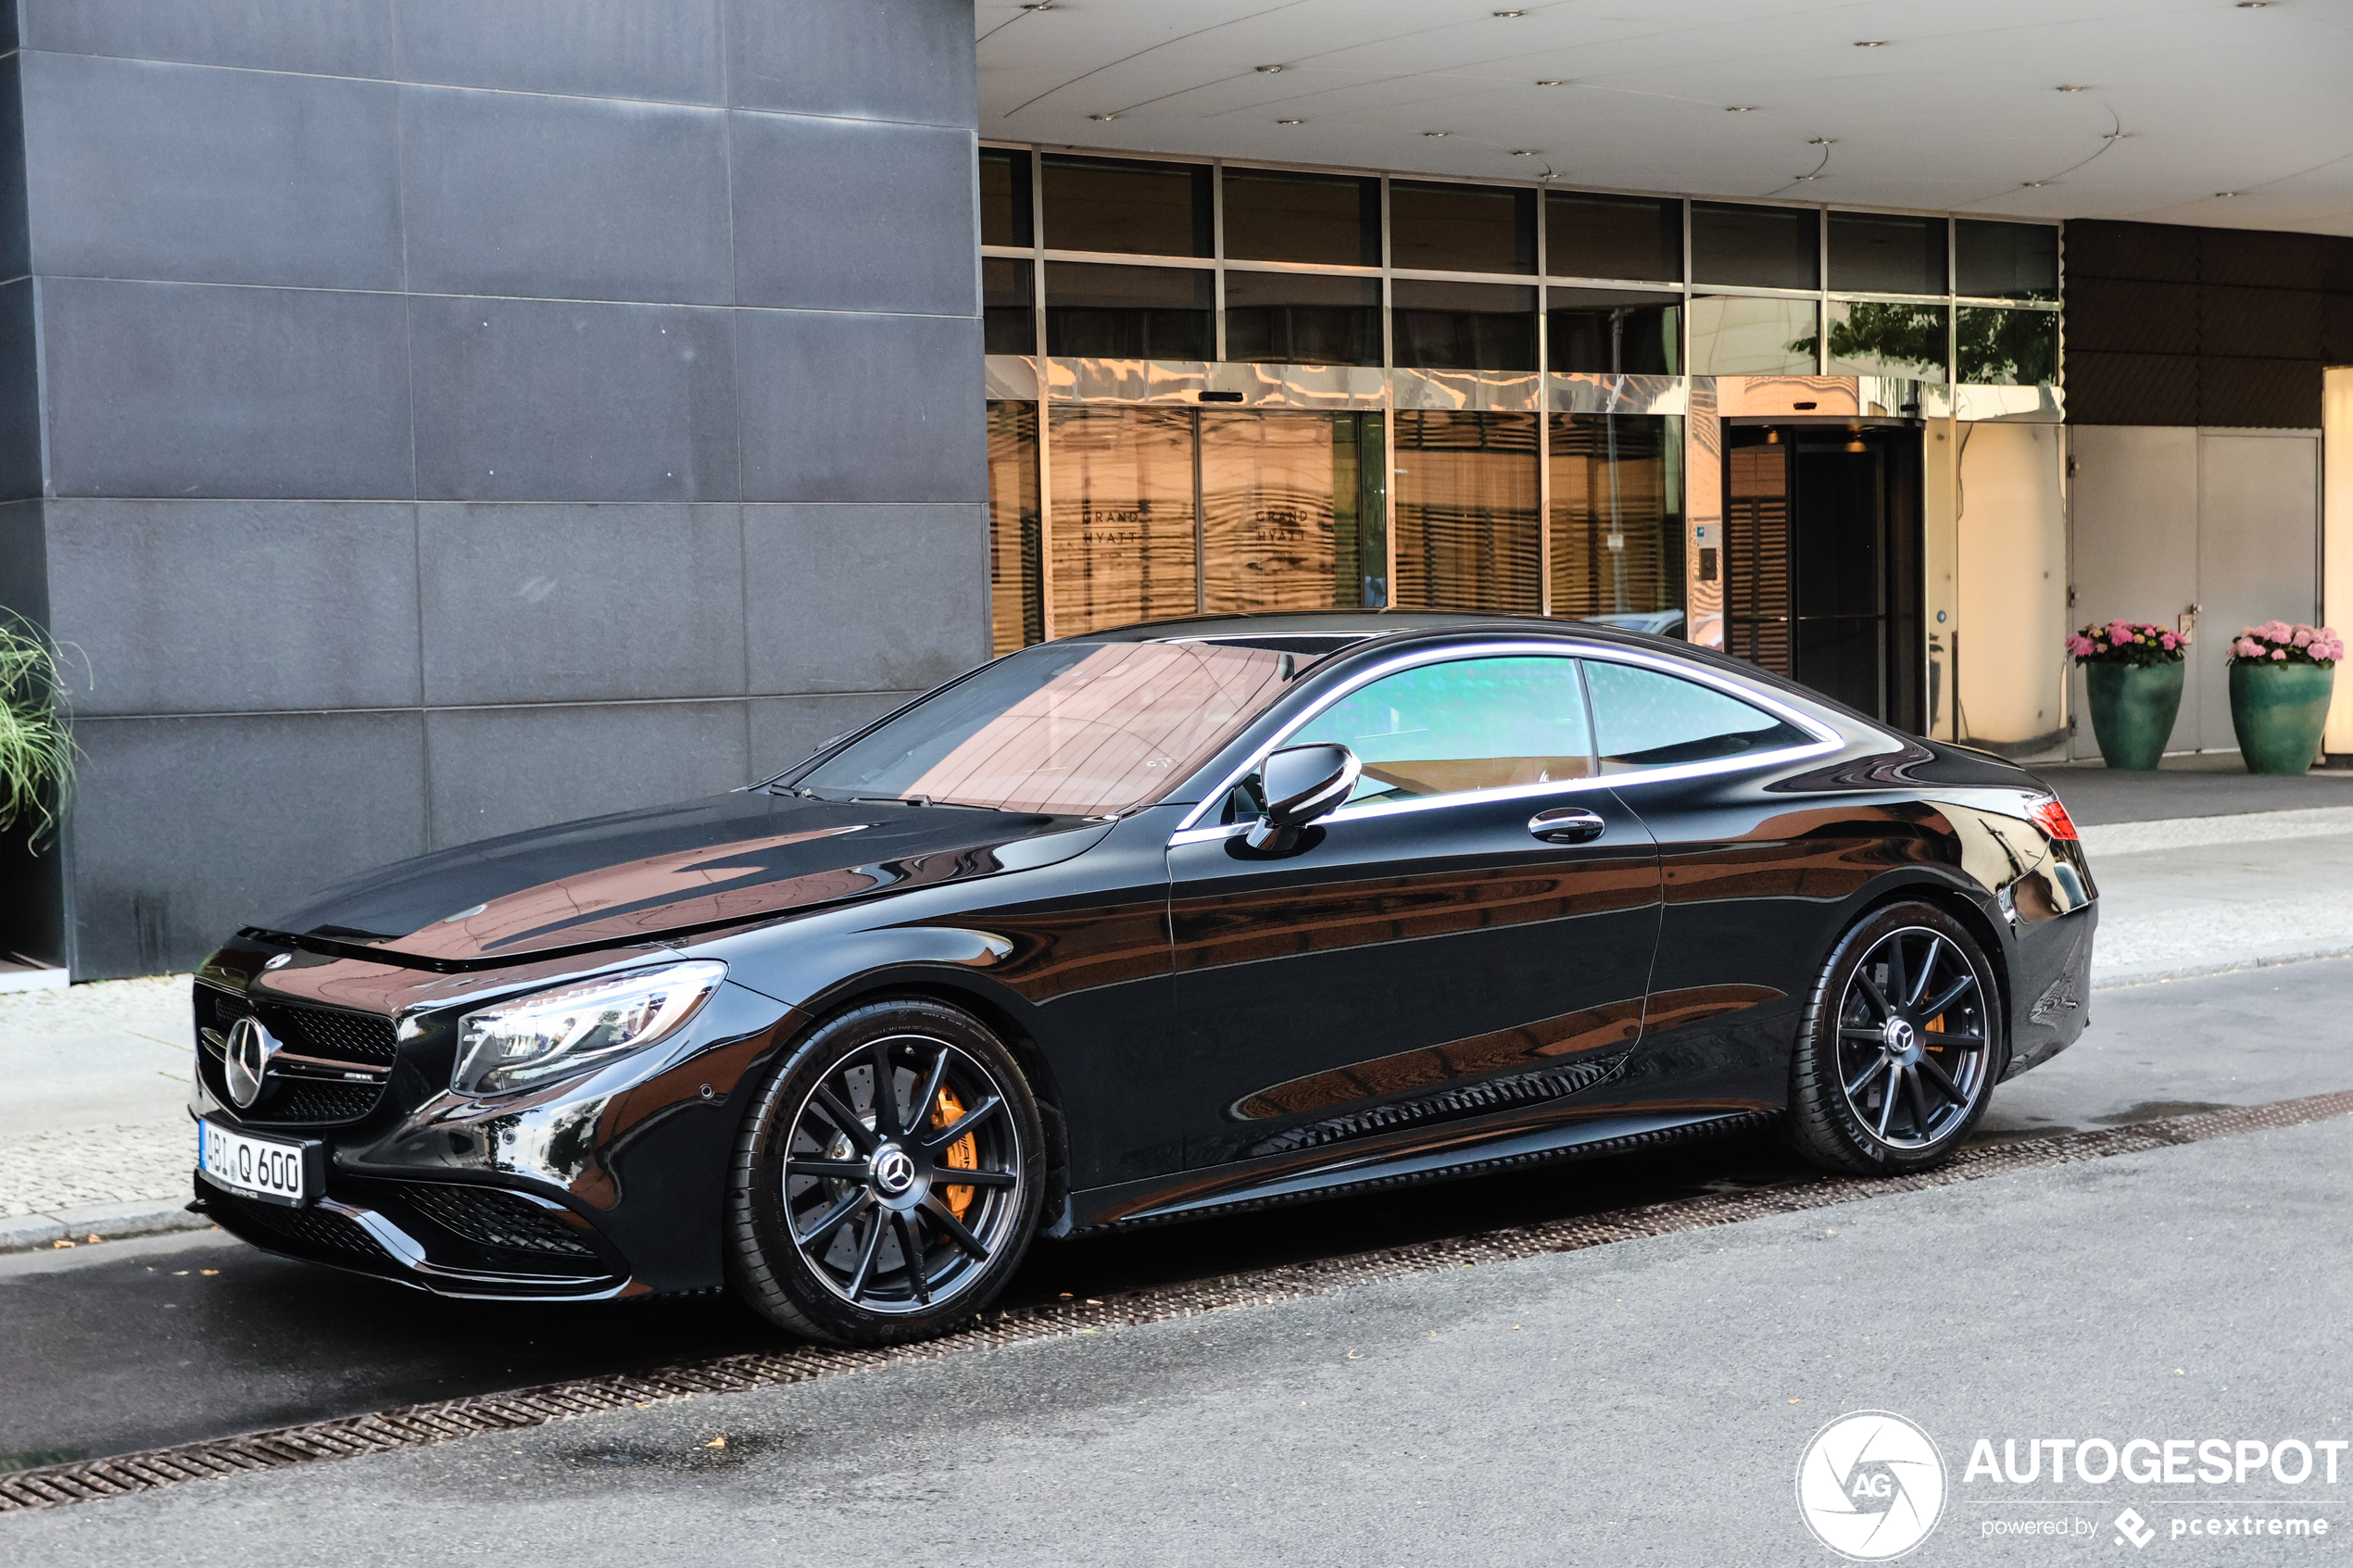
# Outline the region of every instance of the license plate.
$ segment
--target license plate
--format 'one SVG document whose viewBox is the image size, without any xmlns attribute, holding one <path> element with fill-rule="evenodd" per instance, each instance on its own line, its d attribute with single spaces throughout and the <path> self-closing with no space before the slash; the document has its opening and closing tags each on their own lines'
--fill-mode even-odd
<svg viewBox="0 0 2353 1568">
<path fill-rule="evenodd" d="M 198 1168 L 216 1184 L 254 1198 L 292 1206 L 303 1204 L 317 1194 L 321 1185 L 316 1172 L 321 1162 L 321 1145 L 258 1137 L 198 1120 Z"/>
</svg>

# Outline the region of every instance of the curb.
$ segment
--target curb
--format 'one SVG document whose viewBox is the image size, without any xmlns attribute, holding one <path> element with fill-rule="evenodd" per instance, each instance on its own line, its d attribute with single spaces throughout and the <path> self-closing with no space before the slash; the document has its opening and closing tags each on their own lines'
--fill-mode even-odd
<svg viewBox="0 0 2353 1568">
<path fill-rule="evenodd" d="M 175 1198 L 70 1207 L 50 1212 L 0 1217 L 0 1254 L 57 1248 L 61 1242 L 69 1245 L 211 1228 L 212 1220 L 186 1210 L 184 1198 Z"/>
<path fill-rule="evenodd" d="M 2094 979 L 2090 988 L 2095 993 L 2317 961 L 2353 958 L 2353 948 L 2341 947 L 2282 954 L 2254 956 L 2232 961 L 2195 967 L 2124 971 L 2120 973 Z"/>
</svg>

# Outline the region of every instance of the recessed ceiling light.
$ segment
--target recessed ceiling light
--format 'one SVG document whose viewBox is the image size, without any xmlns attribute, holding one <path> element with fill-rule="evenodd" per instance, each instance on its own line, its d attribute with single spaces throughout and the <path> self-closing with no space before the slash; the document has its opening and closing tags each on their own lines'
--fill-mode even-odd
<svg viewBox="0 0 2353 1568">
<path fill-rule="evenodd" d="M 1856 41 L 1853 46 L 1860 48 L 1875 48 L 1884 46 L 1888 41 L 1884 40 L 1868 40 L 1864 41 Z"/>
<path fill-rule="evenodd" d="M 1278 119 L 1277 124 L 1286 126 L 1296 126 L 1305 123 L 1304 119 L 1293 118 Z"/>
<path fill-rule="evenodd" d="M 1536 82 L 1535 85 L 1541 87 L 1552 87 L 1565 85 L 1564 79 L 1543 79 Z"/>
<path fill-rule="evenodd" d="M 1512 19 L 1520 18 L 1525 15 L 1525 11 L 1518 9 L 1508 9 L 1504 10 L 1497 10 L 1491 13 L 1494 18 L 1501 19 Z"/>
<path fill-rule="evenodd" d="M 1794 180 L 1803 182 L 1818 180 L 1822 177 L 1819 173 L 1806 173 L 1794 176 Z"/>
<path fill-rule="evenodd" d="M 1438 130 L 1426 131 L 1420 134 L 1427 138 L 1443 138 L 1450 134 L 1449 132 Z"/>
<path fill-rule="evenodd" d="M 1725 112 L 1735 113 L 1743 113 L 1756 112 L 1759 106 L 1726 106 Z"/>
<path fill-rule="evenodd" d="M 1254 69 L 1256 72 L 1264 74 L 1277 74 L 1281 72 L 1286 69 L 1281 63 L 1258 65 Z"/>
<path fill-rule="evenodd" d="M 1051 10 L 1055 7 L 1055 0 L 1027 0 L 1019 7 L 1024 10 L 1033 12 Z"/>
<path fill-rule="evenodd" d="M 1540 149 L 1516 149 L 1511 152 L 1511 156 L 1517 157 L 1524 157 L 1539 156 Z"/>
<path fill-rule="evenodd" d="M 2042 188 L 2049 182 L 2045 181 L 2021 182 L 2022 188 Z"/>
<path fill-rule="evenodd" d="M 1808 139 L 1808 145 L 1824 146 L 1833 144 L 1837 139 L 1819 136 Z"/>
<path fill-rule="evenodd" d="M 2219 198 L 2232 198 L 2237 196 L 2240 193 L 2233 191 L 2221 191 L 2214 194 Z"/>
<path fill-rule="evenodd" d="M 2269 8 L 2273 0 L 2238 0 L 2237 8 Z"/>
<path fill-rule="evenodd" d="M 2132 134 L 2119 130 L 2104 134 L 2104 140 L 2112 141 L 2125 139 Z"/>
<path fill-rule="evenodd" d="M 2089 90 L 2087 84 L 2060 84 L 2055 90 L 2064 93 L 2080 93 Z"/>
<path fill-rule="evenodd" d="M 1100 122 L 1106 122 L 1114 120 L 1117 118 L 1115 113 L 1098 113 L 1088 116 L 1090 120 Z"/>
</svg>

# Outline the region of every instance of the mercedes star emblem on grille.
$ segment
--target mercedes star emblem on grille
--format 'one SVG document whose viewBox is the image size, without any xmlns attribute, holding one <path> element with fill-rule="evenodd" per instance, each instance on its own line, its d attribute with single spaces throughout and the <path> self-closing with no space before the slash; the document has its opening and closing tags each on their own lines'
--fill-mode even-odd
<svg viewBox="0 0 2353 1568">
<path fill-rule="evenodd" d="M 233 1101 L 239 1109 L 250 1109 L 263 1093 L 271 1064 L 281 1045 L 253 1015 L 246 1015 L 236 1020 L 229 1034 L 223 1065 L 226 1086 Z"/>
</svg>

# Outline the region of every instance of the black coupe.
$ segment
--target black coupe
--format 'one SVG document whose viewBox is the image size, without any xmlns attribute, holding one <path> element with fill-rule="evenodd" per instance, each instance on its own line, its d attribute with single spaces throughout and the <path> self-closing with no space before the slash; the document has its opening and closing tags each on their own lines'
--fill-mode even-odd
<svg viewBox="0 0 2353 1568">
<path fill-rule="evenodd" d="M 794 1333 L 864 1344 L 936 1333 L 988 1303 L 1036 1236 L 1061 1237 L 1779 1122 L 1799 1151 L 1839 1171 L 1906 1172 L 1946 1158 L 1981 1117 L 1995 1082 L 2050 1058 L 2083 1028 L 2095 895 L 2075 829 L 2051 792 L 2007 760 L 1902 734 L 1732 659 L 1600 624 L 1434 614 L 1324 614 L 1158 622 L 1036 646 L 967 673 L 748 791 L 498 838 L 371 872 L 221 947 L 196 976 L 198 1206 L 256 1246 L 463 1297 L 594 1298 L 733 1288 Z"/>
</svg>

